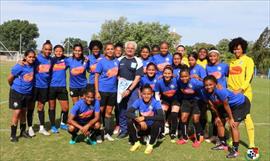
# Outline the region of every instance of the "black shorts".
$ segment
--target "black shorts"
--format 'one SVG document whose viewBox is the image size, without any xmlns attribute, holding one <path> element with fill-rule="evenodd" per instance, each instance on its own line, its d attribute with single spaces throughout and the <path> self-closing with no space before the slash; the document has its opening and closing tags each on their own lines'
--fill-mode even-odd
<svg viewBox="0 0 270 161">
<path fill-rule="evenodd" d="M 25 94 L 18 93 L 18 92 L 12 89 L 10 89 L 9 98 L 9 108 L 12 109 L 24 109 L 29 106 L 32 101 L 34 100 L 32 100 L 32 96 L 30 93 L 29 95 Z"/>
<path fill-rule="evenodd" d="M 170 99 L 162 97 L 161 98 L 161 104 L 164 104 L 169 106 L 169 108 L 175 105 L 180 107 L 180 104 L 177 99 Z"/>
<path fill-rule="evenodd" d="M 63 100 L 68 100 L 68 91 L 67 93 L 66 87 L 50 87 L 49 90 L 49 100 L 56 100 L 54 99 Z"/>
<path fill-rule="evenodd" d="M 90 91 L 95 93 L 95 89 L 94 84 L 87 84 L 87 90 L 91 90 Z"/>
<path fill-rule="evenodd" d="M 188 99 L 183 99 L 181 103 L 181 112 L 183 112 L 193 114 L 200 114 L 200 110 L 198 102 L 198 100 L 194 99 L 186 100 Z"/>
<path fill-rule="evenodd" d="M 246 118 L 246 115 L 250 113 L 250 105 L 251 107 L 249 99 L 245 96 L 245 102 L 242 104 L 236 107 L 235 106 L 231 107 L 233 116 L 235 122 L 240 122 Z"/>
<path fill-rule="evenodd" d="M 33 99 L 34 101 L 38 101 L 44 104 L 48 101 L 48 99 L 49 89 L 47 88 L 39 88 L 35 87 L 33 90 Z"/>
<path fill-rule="evenodd" d="M 70 88 L 70 96 L 73 97 L 81 97 L 83 94 L 83 90 L 85 90 L 85 88 Z"/>
<path fill-rule="evenodd" d="M 101 96 L 100 106 L 108 106 L 106 105 L 110 106 L 114 106 L 117 98 L 117 93 L 113 92 L 99 92 Z"/>
<path fill-rule="evenodd" d="M 224 108 L 223 105 L 220 105 L 216 107 L 219 115 L 221 119 L 224 119 L 228 117 L 227 113 Z M 216 118 L 217 117 L 216 113 L 212 110 L 211 110 L 213 117 Z"/>
</svg>

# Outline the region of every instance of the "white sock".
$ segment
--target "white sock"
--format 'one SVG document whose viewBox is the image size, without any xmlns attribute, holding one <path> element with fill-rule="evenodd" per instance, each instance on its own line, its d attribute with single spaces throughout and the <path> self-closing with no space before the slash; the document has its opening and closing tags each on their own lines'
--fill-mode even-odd
<svg viewBox="0 0 270 161">
<path fill-rule="evenodd" d="M 44 128 L 44 126 L 42 125 L 40 125 L 40 130 L 43 130 Z"/>
</svg>

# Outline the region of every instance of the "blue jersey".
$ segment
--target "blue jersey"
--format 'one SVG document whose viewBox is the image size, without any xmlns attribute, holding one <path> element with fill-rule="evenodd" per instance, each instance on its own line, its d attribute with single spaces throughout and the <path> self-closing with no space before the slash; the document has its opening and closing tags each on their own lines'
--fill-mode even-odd
<svg viewBox="0 0 270 161">
<path fill-rule="evenodd" d="M 197 75 L 202 79 L 204 79 L 206 77 L 206 73 L 205 69 L 201 66 L 197 64 L 192 68 L 190 68 L 190 75 L 192 76 L 193 75 Z"/>
<path fill-rule="evenodd" d="M 231 107 L 236 107 L 244 103 L 245 101 L 245 96 L 241 93 L 235 94 L 231 91 L 224 87 L 221 88 L 223 89 L 219 89 L 215 88 L 213 93 L 209 94 L 204 89 L 203 92 L 204 99 L 209 100 L 215 105 L 218 106 L 223 105 L 223 103 L 226 99 Z"/>
<path fill-rule="evenodd" d="M 94 84 L 95 70 L 98 62 L 103 58 L 105 57 L 101 54 L 98 54 L 100 55 L 96 58 L 93 54 L 90 54 L 88 57 L 89 61 L 89 65 L 88 70 L 90 74 L 89 77 L 89 84 Z"/>
<path fill-rule="evenodd" d="M 164 67 L 167 65 L 171 65 L 172 64 L 172 60 L 173 58 L 171 54 L 169 52 L 168 54 L 164 56 L 160 54 L 154 55 L 153 58 L 153 63 L 155 63 L 156 64 L 158 69 L 158 73 L 156 74 L 161 75 L 162 75 Z"/>
<path fill-rule="evenodd" d="M 144 86 L 144 85 L 148 84 L 152 87 L 153 91 L 155 88 L 155 84 L 156 84 L 158 80 L 158 76 L 156 75 L 153 77 L 152 78 L 147 76 L 148 75 L 145 75 L 141 78 L 140 83 L 140 87 Z"/>
<path fill-rule="evenodd" d="M 11 73 L 15 78 L 12 84 L 11 88 L 17 92 L 23 94 L 32 94 L 32 88 L 34 84 L 33 78 L 34 76 L 34 67 L 32 66 L 26 65 L 22 66 L 18 64 L 17 64 L 11 69 Z"/>
<path fill-rule="evenodd" d="M 66 65 L 69 68 L 70 72 L 70 88 L 84 88 L 87 86 L 86 69 L 88 63 L 82 61 L 84 60 L 79 60 L 75 58 L 71 57 L 67 59 L 65 59 Z"/>
<path fill-rule="evenodd" d="M 184 99 L 198 99 L 200 98 L 201 90 L 203 87 L 203 82 L 193 78 L 191 78 L 188 83 L 182 83 L 180 80 L 178 84 L 181 94 L 181 97 Z"/>
<path fill-rule="evenodd" d="M 220 63 L 216 65 L 207 65 L 206 68 L 207 75 L 211 75 L 215 76 L 216 80 L 217 78 L 218 83 L 222 85 L 223 87 L 227 87 L 226 76 L 228 76 L 229 66 L 227 64 L 223 63 Z"/>
<path fill-rule="evenodd" d="M 177 83 L 177 79 L 176 78 L 172 78 L 170 82 L 165 82 L 165 80 L 163 79 L 158 80 L 158 82 L 156 83 L 154 91 L 156 92 L 160 92 L 161 96 L 161 99 L 168 99 L 173 100 L 171 99 L 176 99 L 177 95 L 176 94 L 178 87 Z"/>
<path fill-rule="evenodd" d="M 52 60 L 51 78 L 50 85 L 52 87 L 66 87 L 66 66 L 65 59 L 68 59 L 64 57 L 60 58 L 53 57 Z"/>
<path fill-rule="evenodd" d="M 51 58 L 50 56 L 46 57 L 41 53 L 39 53 L 36 59 L 35 64 L 35 87 L 40 88 L 48 88 L 48 87 L 50 83 L 50 76 L 51 62 Z"/>
<path fill-rule="evenodd" d="M 146 68 L 149 63 L 152 62 L 152 58 L 150 55 L 147 59 L 143 59 L 141 58 L 143 65 L 143 70 L 145 74 L 146 72 Z"/>
<path fill-rule="evenodd" d="M 104 92 L 117 92 L 117 80 L 119 61 L 116 59 L 114 59 L 110 60 L 105 57 L 98 62 L 96 67 L 95 72 L 100 74 L 99 79 L 99 91 Z"/>
<path fill-rule="evenodd" d="M 92 117 L 93 117 L 95 112 L 100 112 L 100 104 L 98 100 L 95 100 L 92 105 L 88 105 L 84 100 L 84 99 L 81 98 L 79 101 L 77 101 L 71 110 L 71 112 L 70 112 L 75 118 L 74 120 L 79 122 L 80 123 L 88 123 Z"/>
<path fill-rule="evenodd" d="M 142 100 L 144 99 L 137 99 L 133 104 L 131 108 L 133 108 L 137 110 L 134 112 L 138 111 L 138 113 L 142 116 L 146 117 L 149 116 L 153 116 L 157 115 L 157 110 L 162 109 L 162 107 L 160 101 L 156 101 L 153 97 L 149 103 L 146 103 Z M 149 126 L 150 126 L 155 122 L 152 120 L 145 120 L 146 124 Z"/>
</svg>

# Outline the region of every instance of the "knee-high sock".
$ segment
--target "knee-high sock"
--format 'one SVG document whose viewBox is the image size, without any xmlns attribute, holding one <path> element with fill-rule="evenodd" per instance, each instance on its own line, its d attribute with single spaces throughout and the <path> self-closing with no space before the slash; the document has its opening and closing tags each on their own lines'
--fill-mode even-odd
<svg viewBox="0 0 270 161">
<path fill-rule="evenodd" d="M 196 123 L 194 123 L 194 128 L 195 126 L 197 140 L 199 140 L 201 135 L 202 136 L 203 136 L 203 132 L 200 122 Z"/>
<path fill-rule="evenodd" d="M 176 112 L 171 112 L 170 117 L 171 125 L 171 129 L 170 134 L 176 134 L 176 132 L 178 125 L 178 119 L 177 121 L 178 113 Z"/>
<path fill-rule="evenodd" d="M 68 111 L 61 111 L 61 123 L 67 124 L 68 115 Z"/>
<path fill-rule="evenodd" d="M 254 126 L 253 121 L 250 114 L 249 113 L 246 117 L 245 122 L 247 132 L 249 141 L 249 147 L 255 147 L 254 136 L 255 138 L 254 130 Z"/>
<path fill-rule="evenodd" d="M 11 137 L 16 137 L 17 125 L 11 125 Z"/>
<path fill-rule="evenodd" d="M 49 114 L 49 118 L 51 125 L 51 126 L 55 126 L 55 109 L 49 109 L 48 114 Z"/>
<path fill-rule="evenodd" d="M 105 117 L 104 121 L 105 123 L 105 134 L 107 134 L 112 135 L 113 131 L 113 118 L 111 117 Z"/>
<path fill-rule="evenodd" d="M 187 140 L 188 138 L 188 123 L 187 122 L 183 122 L 182 121 L 181 128 L 183 139 Z"/>
<path fill-rule="evenodd" d="M 34 109 L 28 109 L 27 112 L 27 122 L 29 127 L 33 126 L 32 125 L 33 119 L 33 115 Z"/>
<path fill-rule="evenodd" d="M 45 120 L 44 122 L 45 118 L 44 117 L 44 110 L 40 111 L 38 111 L 38 115 L 40 123 L 40 125 L 44 125 Z"/>
</svg>

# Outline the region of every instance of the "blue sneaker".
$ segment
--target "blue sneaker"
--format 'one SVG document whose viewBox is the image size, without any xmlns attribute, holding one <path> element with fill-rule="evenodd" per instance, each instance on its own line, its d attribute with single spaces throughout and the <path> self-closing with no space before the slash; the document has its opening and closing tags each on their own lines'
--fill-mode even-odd
<svg viewBox="0 0 270 161">
<path fill-rule="evenodd" d="M 72 145 L 76 144 L 76 141 L 71 139 L 69 142 L 70 145 Z"/>
<path fill-rule="evenodd" d="M 58 129 L 54 126 L 51 127 L 51 132 L 54 133 L 59 133 Z"/>
<path fill-rule="evenodd" d="M 98 144 L 97 143 L 96 141 L 92 140 L 88 137 L 87 136 L 84 140 L 87 144 L 94 145 Z"/>
<path fill-rule="evenodd" d="M 68 128 L 68 125 L 63 123 L 62 124 L 61 122 L 60 127 L 62 130 L 66 130 L 67 132 Z"/>
</svg>

